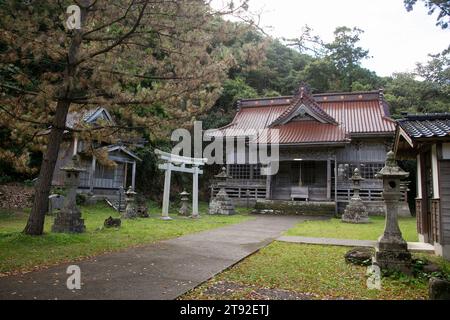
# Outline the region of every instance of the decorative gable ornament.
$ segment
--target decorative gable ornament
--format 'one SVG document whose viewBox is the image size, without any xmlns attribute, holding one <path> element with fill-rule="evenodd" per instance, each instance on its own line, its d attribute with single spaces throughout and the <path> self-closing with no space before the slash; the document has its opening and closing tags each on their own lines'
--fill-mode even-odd
<svg viewBox="0 0 450 320">
<path fill-rule="evenodd" d="M 304 118 L 308 116 L 313 120 L 315 120 L 321 123 L 338 125 L 335 119 L 323 110 L 311 95 L 307 89 L 303 86 L 302 86 L 292 100 L 290 107 L 271 123 L 269 127 L 272 127 L 286 124 L 294 120 Z"/>
</svg>

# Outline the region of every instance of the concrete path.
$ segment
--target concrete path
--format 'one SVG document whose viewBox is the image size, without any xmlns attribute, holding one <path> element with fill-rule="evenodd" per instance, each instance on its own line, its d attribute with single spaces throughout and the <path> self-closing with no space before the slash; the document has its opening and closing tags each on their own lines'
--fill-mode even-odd
<svg viewBox="0 0 450 320">
<path fill-rule="evenodd" d="M 43 271 L 33 272 L 23 275 L 0 278 L 0 299 L 160 299 L 174 299 L 207 280 L 273 241 L 283 232 L 301 221 L 315 219 L 306 217 L 259 216 L 252 220 L 216 229 L 156 243 L 143 247 L 131 249 L 121 252 L 103 255 L 87 261 L 74 263 L 81 268 L 82 290 L 68 290 L 66 286 L 68 264 L 57 266 Z"/>
<path fill-rule="evenodd" d="M 329 245 L 343 246 L 356 247 L 377 247 L 377 241 L 365 240 L 339 239 L 331 238 L 315 238 L 311 237 L 291 236 L 282 236 L 277 239 L 278 241 L 296 243 L 310 244 Z M 434 246 L 430 244 L 426 243 L 414 242 L 408 242 L 408 249 L 413 252 L 434 253 Z"/>
</svg>

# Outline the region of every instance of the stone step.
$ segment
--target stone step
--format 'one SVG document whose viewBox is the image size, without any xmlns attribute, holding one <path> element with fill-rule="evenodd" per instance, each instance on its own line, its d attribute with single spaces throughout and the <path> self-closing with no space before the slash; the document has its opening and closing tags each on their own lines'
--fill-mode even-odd
<svg viewBox="0 0 450 320">
<path fill-rule="evenodd" d="M 105 200 L 108 204 L 110 206 L 114 209 L 119 212 L 121 212 L 125 211 L 126 207 L 126 203 L 124 198 L 121 202 L 120 200 L 120 207 L 119 204 L 119 200 L 117 199 L 112 199 L 108 197 Z"/>
</svg>

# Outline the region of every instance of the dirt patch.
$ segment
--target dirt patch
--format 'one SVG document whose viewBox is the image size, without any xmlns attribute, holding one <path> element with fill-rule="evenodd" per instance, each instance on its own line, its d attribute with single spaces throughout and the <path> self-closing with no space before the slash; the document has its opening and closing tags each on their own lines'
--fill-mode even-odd
<svg viewBox="0 0 450 320">
<path fill-rule="evenodd" d="M 22 185 L 14 184 L 8 184 L 4 185 L 0 185 L 0 208 L 7 209 L 21 209 L 31 207 L 34 191 L 32 187 Z"/>
</svg>

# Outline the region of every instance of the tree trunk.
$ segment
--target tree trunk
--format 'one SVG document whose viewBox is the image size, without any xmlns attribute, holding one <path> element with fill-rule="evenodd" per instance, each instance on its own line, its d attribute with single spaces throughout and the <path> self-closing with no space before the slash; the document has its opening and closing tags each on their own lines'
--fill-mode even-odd
<svg viewBox="0 0 450 320">
<path fill-rule="evenodd" d="M 75 29 L 71 44 L 68 50 L 67 58 L 68 62 L 65 72 L 64 82 L 62 87 L 61 94 L 56 107 L 56 111 L 49 137 L 46 152 L 45 152 L 38 179 L 35 188 L 35 195 L 32 210 L 25 228 L 23 232 L 29 235 L 43 235 L 45 216 L 48 209 L 48 199 L 50 192 L 53 175 L 66 125 L 66 120 L 70 105 L 70 101 L 76 80 L 78 65 L 77 61 L 82 40 L 82 29 Z M 81 22 L 82 24 L 87 14 L 87 8 L 91 2 L 84 0 L 81 9 Z"/>
<path fill-rule="evenodd" d="M 43 232 L 45 216 L 48 209 L 48 199 L 50 192 L 53 175 L 59 152 L 61 142 L 62 142 L 66 120 L 70 104 L 68 101 L 60 101 L 57 105 L 55 116 L 49 137 L 46 151 L 45 152 L 38 179 L 35 188 L 35 195 L 32 210 L 23 233 L 30 235 L 42 235 Z"/>
</svg>

